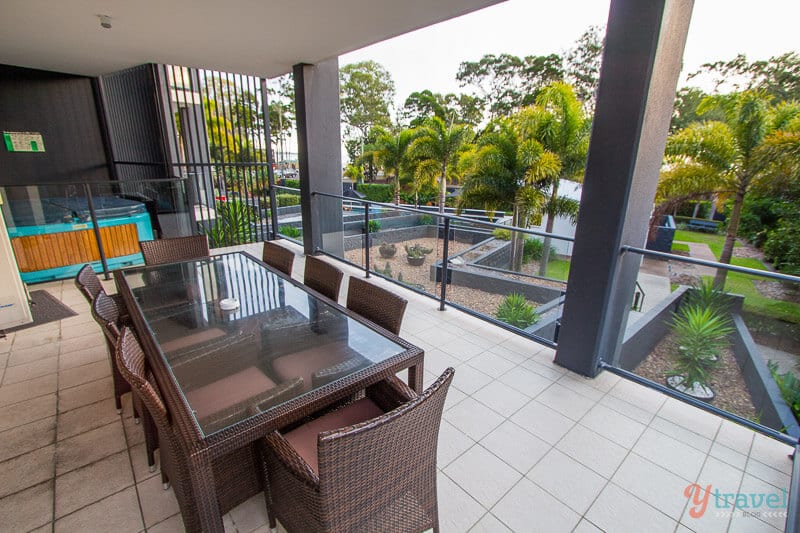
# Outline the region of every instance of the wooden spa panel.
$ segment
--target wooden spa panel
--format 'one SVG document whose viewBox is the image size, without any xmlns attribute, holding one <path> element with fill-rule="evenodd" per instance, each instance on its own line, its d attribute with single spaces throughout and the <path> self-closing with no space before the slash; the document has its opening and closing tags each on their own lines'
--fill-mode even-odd
<svg viewBox="0 0 800 533">
<path fill-rule="evenodd" d="M 11 238 L 11 242 L 15 253 L 20 272 L 30 272 L 101 260 L 92 229 L 77 231 Z M 138 236 L 136 224 L 125 224 L 123 225 L 101 227 L 100 232 L 107 258 L 111 258 L 139 253 Z"/>
</svg>

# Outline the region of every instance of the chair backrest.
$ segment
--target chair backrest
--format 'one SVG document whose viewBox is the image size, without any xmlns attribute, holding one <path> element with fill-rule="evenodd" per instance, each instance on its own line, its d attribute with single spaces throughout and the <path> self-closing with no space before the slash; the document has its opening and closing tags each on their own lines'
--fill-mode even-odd
<svg viewBox="0 0 800 533">
<path fill-rule="evenodd" d="M 332 300 L 337 301 L 343 276 L 343 272 L 336 267 L 313 256 L 307 255 L 305 259 L 304 280 L 304 284 L 308 287 L 326 296 Z"/>
<path fill-rule="evenodd" d="M 75 283 L 77 287 L 87 300 L 91 304 L 98 294 L 105 291 L 104 290 L 99 278 L 90 264 L 85 264 L 79 271 L 75 279 Z"/>
<path fill-rule="evenodd" d="M 160 431 L 165 434 L 169 424 L 166 406 L 159 392 L 147 378 L 145 355 L 137 338 L 129 328 L 123 327 L 116 345 L 115 354 L 117 365 L 124 378 L 139 395 Z"/>
<path fill-rule="evenodd" d="M 114 299 L 104 292 L 100 292 L 91 304 L 91 312 L 94 319 L 100 326 L 107 339 L 112 350 L 119 338 L 120 333 L 118 327 L 119 320 L 121 313 Z"/>
<path fill-rule="evenodd" d="M 385 530 L 393 523 L 396 530 L 416 530 L 436 514 L 436 459 L 439 428 L 447 392 L 455 371 L 449 367 L 429 388 L 416 398 L 385 414 L 359 424 L 318 434 L 319 483 L 320 495 L 324 495 L 323 509 L 334 510 L 332 520 L 339 521 L 332 530 Z M 389 509 L 400 500 L 409 504 L 401 511 L 385 517 L 379 510 Z M 369 505 L 364 505 L 364 491 L 369 491 Z"/>
<path fill-rule="evenodd" d="M 146 265 L 154 265 L 187 260 L 207 258 L 210 254 L 207 235 L 195 235 L 193 236 L 172 238 L 156 240 L 140 241 L 139 243 L 144 259 Z"/>
<path fill-rule="evenodd" d="M 262 261 L 291 277 L 295 254 L 290 250 L 274 243 L 266 240 L 263 244 Z"/>
<path fill-rule="evenodd" d="M 391 292 L 355 277 L 350 276 L 347 297 L 347 308 L 370 320 L 395 334 L 399 334 L 403 317 L 407 304 L 407 300 Z"/>
</svg>

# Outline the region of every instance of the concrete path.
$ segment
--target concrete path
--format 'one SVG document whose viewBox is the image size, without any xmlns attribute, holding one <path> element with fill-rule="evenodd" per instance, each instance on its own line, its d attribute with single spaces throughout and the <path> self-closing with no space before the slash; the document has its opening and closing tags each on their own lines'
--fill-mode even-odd
<svg viewBox="0 0 800 533">
<path fill-rule="evenodd" d="M 695 259 L 710 261 L 717 261 L 716 257 L 708 245 L 704 243 L 684 242 L 689 248 L 690 256 Z M 674 262 L 672 267 L 674 270 L 678 268 L 694 275 L 701 276 L 715 276 L 717 269 L 709 267 Z"/>
<path fill-rule="evenodd" d="M 774 361 L 778 364 L 778 373 L 792 372 L 796 375 L 800 375 L 800 368 L 798 368 L 798 363 L 800 363 L 800 359 L 797 355 L 762 345 L 757 345 L 758 348 L 765 362 Z"/>
</svg>

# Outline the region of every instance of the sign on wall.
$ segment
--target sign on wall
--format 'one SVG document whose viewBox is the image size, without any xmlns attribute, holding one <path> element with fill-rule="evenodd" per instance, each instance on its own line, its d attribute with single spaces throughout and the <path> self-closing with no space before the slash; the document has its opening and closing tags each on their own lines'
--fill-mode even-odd
<svg viewBox="0 0 800 533">
<path fill-rule="evenodd" d="M 3 136 L 7 150 L 10 152 L 45 152 L 45 149 L 41 133 L 35 132 L 3 132 Z"/>
</svg>

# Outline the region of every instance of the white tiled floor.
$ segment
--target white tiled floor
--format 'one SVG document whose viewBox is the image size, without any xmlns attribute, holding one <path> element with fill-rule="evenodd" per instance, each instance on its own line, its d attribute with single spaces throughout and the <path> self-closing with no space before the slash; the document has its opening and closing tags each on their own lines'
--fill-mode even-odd
<svg viewBox="0 0 800 533">
<path fill-rule="evenodd" d="M 456 378 L 448 396 L 440 434 L 438 484 L 441 531 L 774 531 L 783 527 L 783 519 L 775 513 L 746 516 L 715 507 L 713 494 L 702 518 L 689 514 L 694 504 L 683 493 L 692 483 L 722 493 L 782 494 L 790 482 L 789 447 L 608 373 L 589 381 L 552 364 L 554 351 L 452 309 L 440 313 L 435 302 L 377 279 L 410 300 L 401 335 L 426 349 L 426 385 L 448 366 L 456 367 Z M 7 335 L 0 346 L 0 531 L 181 531 L 182 523 L 172 491 L 162 491 L 159 476 L 147 470 L 141 428 L 132 422 L 129 403 L 120 418 L 114 409 L 108 360 L 101 333 L 90 317 L 88 306 L 70 281 L 39 284 L 72 308 L 78 316 Z M 263 500 L 257 496 L 224 516 L 228 531 L 267 531 Z M 296 278 L 302 276 L 302 256 L 293 267 Z M 361 275 L 357 270 L 339 264 L 350 275 Z"/>
</svg>

